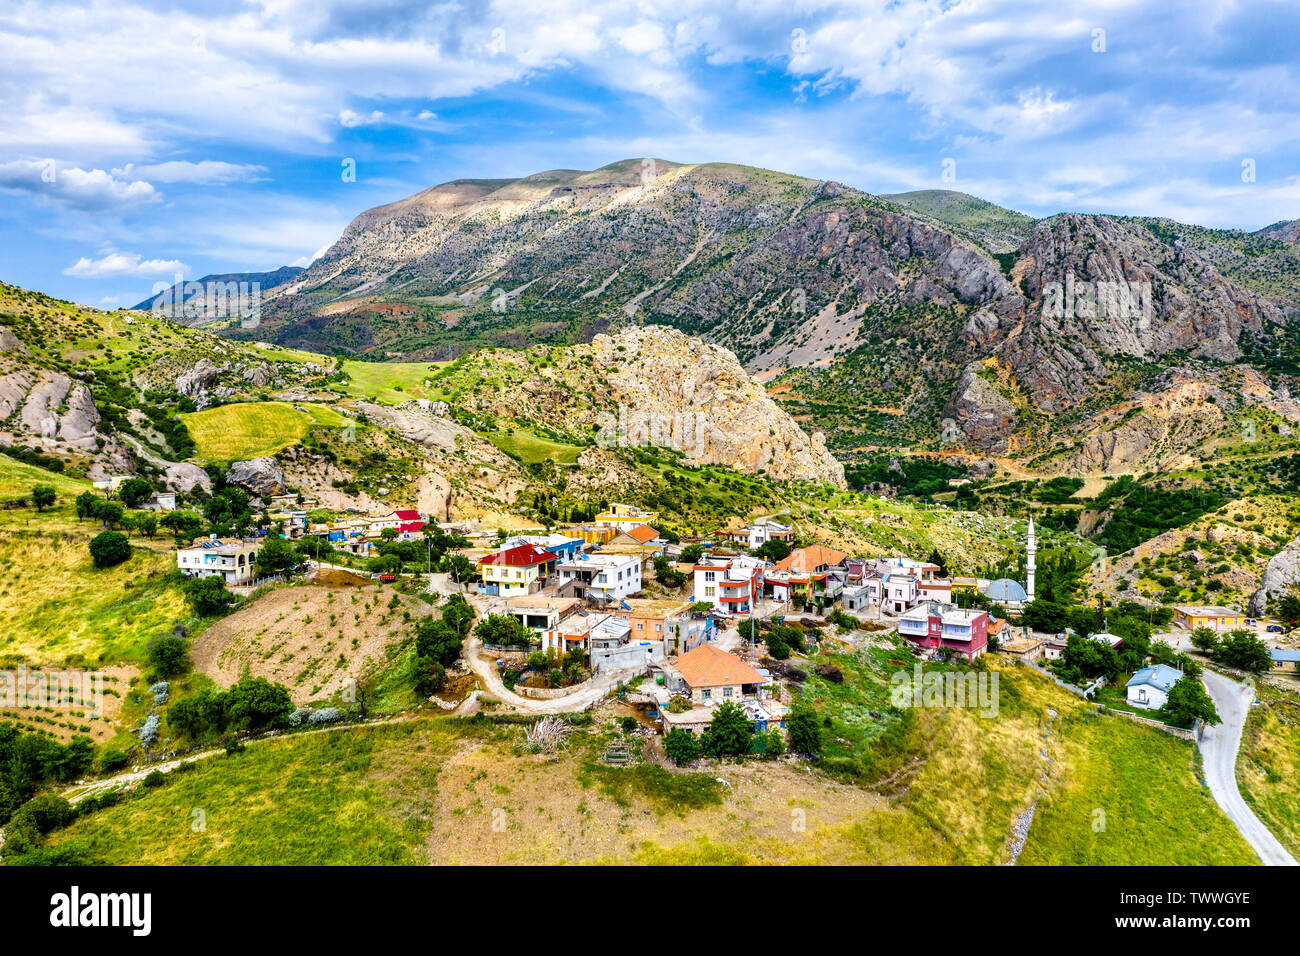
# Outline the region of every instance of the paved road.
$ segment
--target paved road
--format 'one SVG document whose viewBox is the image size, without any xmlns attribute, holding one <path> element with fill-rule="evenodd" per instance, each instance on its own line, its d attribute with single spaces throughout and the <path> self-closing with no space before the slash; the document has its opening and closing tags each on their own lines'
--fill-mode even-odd
<svg viewBox="0 0 1300 956">
<path fill-rule="evenodd" d="M 1297 866 L 1297 862 L 1255 815 L 1240 794 L 1235 775 L 1236 762 L 1245 721 L 1254 695 L 1251 688 L 1207 669 L 1204 673 L 1204 681 L 1222 720 L 1220 725 L 1205 728 L 1200 744 L 1207 783 L 1216 801 L 1250 844 L 1265 865 Z"/>
</svg>

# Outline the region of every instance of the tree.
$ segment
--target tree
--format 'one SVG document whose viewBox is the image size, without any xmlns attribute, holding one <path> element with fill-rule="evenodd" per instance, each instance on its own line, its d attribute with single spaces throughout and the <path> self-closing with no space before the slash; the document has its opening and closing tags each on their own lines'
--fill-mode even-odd
<svg viewBox="0 0 1300 956">
<path fill-rule="evenodd" d="M 791 712 L 787 720 L 787 727 L 790 749 L 794 752 L 810 756 L 817 756 L 821 751 L 823 744 L 821 723 L 811 705 L 803 697 L 797 697 L 793 703 Z"/>
<path fill-rule="evenodd" d="M 97 505 L 93 516 L 98 518 L 105 528 L 111 528 L 121 522 L 125 511 L 119 503 L 107 501 L 100 501 Z"/>
<path fill-rule="evenodd" d="M 449 598 L 442 612 L 442 619 L 462 637 L 468 635 L 470 626 L 476 617 L 476 612 L 463 595 L 453 594 Z"/>
<path fill-rule="evenodd" d="M 53 486 L 45 484 L 34 485 L 32 496 L 33 502 L 38 512 L 42 511 L 47 507 L 54 506 L 57 496 L 56 492 Z"/>
<path fill-rule="evenodd" d="M 146 537 L 152 537 L 156 532 L 158 525 L 158 517 L 151 512 L 139 512 L 134 519 L 134 526 L 140 533 Z"/>
<path fill-rule="evenodd" d="M 516 616 L 505 614 L 489 614 L 478 623 L 473 631 L 485 644 L 500 646 L 529 644 L 529 631 Z"/>
<path fill-rule="evenodd" d="M 75 500 L 75 508 L 78 520 L 82 520 L 87 517 L 93 517 L 99 504 L 102 500 L 92 492 L 87 491 L 78 495 Z"/>
<path fill-rule="evenodd" d="M 1295 595 L 1287 595 L 1279 600 L 1277 604 L 1277 613 L 1281 620 L 1290 625 L 1300 624 L 1300 598 Z"/>
<path fill-rule="evenodd" d="M 464 554 L 454 554 L 447 557 L 445 563 L 446 569 L 454 583 L 462 585 L 473 577 L 477 571 L 475 566 Z"/>
<path fill-rule="evenodd" d="M 1272 664 L 1270 649 L 1249 630 L 1241 629 L 1232 631 L 1221 645 L 1217 657 L 1221 662 L 1231 667 L 1257 673 L 1268 670 Z"/>
<path fill-rule="evenodd" d="M 191 541 L 202 533 L 203 521 L 199 514 L 191 511 L 180 510 L 167 513 L 161 520 L 161 525 L 172 533 L 178 544 Z"/>
<path fill-rule="evenodd" d="M 772 727 L 765 734 L 757 735 L 761 750 L 766 756 L 775 758 L 784 755 L 786 748 L 785 739 L 779 727 Z"/>
<path fill-rule="evenodd" d="M 118 489 L 118 496 L 127 508 L 137 508 L 152 496 L 154 487 L 146 480 L 135 476 L 121 483 Z"/>
<path fill-rule="evenodd" d="M 700 753 L 700 745 L 695 734 L 688 730 L 678 727 L 671 730 L 664 736 L 664 749 L 667 756 L 680 767 L 697 759 Z"/>
<path fill-rule="evenodd" d="M 131 548 L 126 536 L 116 531 L 106 530 L 99 534 L 90 541 L 89 548 L 95 568 L 108 568 L 121 564 L 129 558 L 131 553 Z"/>
<path fill-rule="evenodd" d="M 256 564 L 259 571 L 266 574 L 273 574 L 288 570 L 297 563 L 297 556 L 292 545 L 285 539 L 275 536 L 269 536 L 256 554 Z"/>
<path fill-rule="evenodd" d="M 755 556 L 764 558 L 773 562 L 779 562 L 788 556 L 791 551 L 790 545 L 780 539 L 773 538 L 765 542 L 752 552 Z"/>
<path fill-rule="evenodd" d="M 190 578 L 183 584 L 183 590 L 195 612 L 200 615 L 215 615 L 223 613 L 235 603 L 235 597 L 227 589 L 223 578 L 216 576 Z"/>
<path fill-rule="evenodd" d="M 1162 711 L 1167 722 L 1177 726 L 1190 727 L 1197 718 L 1207 725 L 1218 725 L 1221 721 L 1219 715 L 1201 680 L 1190 676 L 1184 676 L 1171 688 Z"/>
<path fill-rule="evenodd" d="M 291 698 L 286 688 L 260 677 L 245 677 L 230 688 L 226 695 L 224 708 L 227 726 L 235 730 L 249 730 L 283 725 L 294 708 Z"/>
<path fill-rule="evenodd" d="M 690 564 L 697 563 L 703 555 L 703 547 L 698 544 L 692 544 L 683 548 L 680 555 L 680 563 L 686 563 Z"/>
<path fill-rule="evenodd" d="M 157 639 L 149 646 L 148 657 L 154 670 L 160 677 L 169 678 L 183 673 L 190 665 L 187 646 L 184 639 L 176 636 L 168 635 Z"/>
<path fill-rule="evenodd" d="M 423 619 L 416 627 L 416 648 L 417 658 L 425 658 L 446 667 L 453 663 L 461 653 L 462 643 L 461 635 L 446 620 L 430 616 Z"/>
<path fill-rule="evenodd" d="M 739 756 L 749 752 L 752 742 L 752 722 L 741 707 L 732 701 L 728 700 L 717 706 L 701 740 L 701 747 L 704 753 L 714 757 Z"/>
<path fill-rule="evenodd" d="M 1219 649 L 1219 639 L 1213 630 L 1204 626 L 1194 628 L 1190 635 L 1190 641 L 1195 648 L 1203 653 L 1214 655 Z"/>
<path fill-rule="evenodd" d="M 927 563 L 937 565 L 939 569 L 938 573 L 939 577 L 947 577 L 947 569 L 946 560 L 943 556 L 937 549 L 933 549 L 927 559 Z"/>
</svg>

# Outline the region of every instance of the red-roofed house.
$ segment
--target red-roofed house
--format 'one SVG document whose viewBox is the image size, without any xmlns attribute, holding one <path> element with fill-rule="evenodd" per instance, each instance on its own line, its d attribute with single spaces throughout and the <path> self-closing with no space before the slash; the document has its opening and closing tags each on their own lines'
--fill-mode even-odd
<svg viewBox="0 0 1300 956">
<path fill-rule="evenodd" d="M 478 566 L 483 582 L 483 594 L 508 596 L 531 593 L 541 588 L 554 571 L 557 558 L 555 553 L 531 544 L 524 544 L 498 551 L 479 559 Z"/>
</svg>

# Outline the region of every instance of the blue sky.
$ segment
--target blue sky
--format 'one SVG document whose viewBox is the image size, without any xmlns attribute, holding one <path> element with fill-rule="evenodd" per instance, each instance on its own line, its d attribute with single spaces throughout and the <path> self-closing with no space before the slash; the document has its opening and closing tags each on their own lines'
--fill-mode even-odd
<svg viewBox="0 0 1300 956">
<path fill-rule="evenodd" d="M 1300 215 L 1300 4 L 1289 2 L 860 2 L 449 2 L 278 0 L 180 3 L 7 1 L 0 8 L 0 279 L 99 307 L 127 306 L 147 296 L 158 281 L 310 262 L 358 212 L 450 179 L 512 177 L 557 167 L 594 168 L 619 159 L 652 156 L 681 162 L 734 161 L 838 181 L 872 192 L 951 187 L 1039 216 L 1064 210 L 1161 215 L 1205 225 L 1254 229 Z M 341 176 L 345 160 L 355 161 L 356 182 Z"/>
</svg>

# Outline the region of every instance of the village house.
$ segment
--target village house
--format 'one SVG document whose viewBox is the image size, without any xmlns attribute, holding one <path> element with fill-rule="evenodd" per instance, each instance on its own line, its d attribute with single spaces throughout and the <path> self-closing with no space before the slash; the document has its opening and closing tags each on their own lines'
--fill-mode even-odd
<svg viewBox="0 0 1300 956">
<path fill-rule="evenodd" d="M 525 534 L 508 537 L 502 547 L 513 547 L 526 544 L 542 548 L 555 554 L 558 559 L 565 560 L 572 558 L 579 552 L 583 550 L 587 542 L 581 537 L 558 533 L 547 534 Z"/>
<path fill-rule="evenodd" d="M 556 556 L 551 552 L 533 545 L 521 545 L 488 554 L 479 560 L 478 567 L 483 583 L 481 593 L 505 596 L 531 593 L 545 586 L 556 566 Z"/>
<path fill-rule="evenodd" d="M 1300 650 L 1272 648 L 1270 652 L 1272 663 L 1272 669 L 1277 672 L 1294 674 L 1300 671 Z"/>
<path fill-rule="evenodd" d="M 515 617 L 526 627 L 539 632 L 556 627 L 567 616 L 577 610 L 581 603 L 577 598 L 552 597 L 539 594 L 522 594 L 506 599 L 504 607 L 505 613 Z"/>
<path fill-rule="evenodd" d="M 987 646 L 987 633 L 989 618 L 987 612 L 977 609 L 966 609 L 936 602 L 926 602 L 903 612 L 899 617 L 898 635 L 916 646 L 925 649 L 946 649 L 956 651 L 971 660 L 985 653 Z"/>
<path fill-rule="evenodd" d="M 637 555 L 595 554 L 579 553 L 573 559 L 559 563 L 556 570 L 561 593 L 595 602 L 617 602 L 642 590 L 642 560 Z"/>
<path fill-rule="evenodd" d="M 750 614 L 764 591 L 764 563 L 759 559 L 742 556 L 730 558 L 706 557 L 692 567 L 694 600 L 698 603 L 710 602 L 718 611 L 728 614 Z"/>
<path fill-rule="evenodd" d="M 790 545 L 794 538 L 793 528 L 767 518 L 762 518 L 752 523 L 725 533 L 732 542 L 739 544 L 748 550 L 754 550 L 771 540 L 778 540 Z"/>
<path fill-rule="evenodd" d="M 660 536 L 659 532 L 651 526 L 642 524 L 620 532 L 608 541 L 608 545 L 619 546 L 655 547 L 655 554 L 663 553 L 663 546 L 667 543 Z"/>
<path fill-rule="evenodd" d="M 882 578 L 881 585 L 882 596 L 881 601 L 883 609 L 899 614 L 917 606 L 921 602 L 920 577 L 910 572 L 900 571 L 891 573 Z"/>
<path fill-rule="evenodd" d="M 1172 623 L 1177 627 L 1190 631 L 1200 627 L 1207 627 L 1217 631 L 1243 627 L 1245 623 L 1245 616 L 1241 611 L 1219 606 L 1176 606 Z"/>
<path fill-rule="evenodd" d="M 690 601 L 634 598 L 628 598 L 611 610 L 613 615 L 629 623 L 632 637 L 638 639 L 664 640 L 668 650 L 672 652 L 691 649 L 682 647 L 682 638 L 703 630 L 691 625 L 699 624 L 706 615 L 693 614 L 691 610 L 692 605 Z"/>
<path fill-rule="evenodd" d="M 1126 698 L 1129 705 L 1149 709 L 1159 709 L 1166 703 L 1169 693 L 1182 676 L 1181 672 L 1174 668 L 1164 664 L 1158 664 L 1137 670 L 1126 684 Z"/>
<path fill-rule="evenodd" d="M 596 525 L 612 527 L 619 531 L 628 531 L 640 525 L 648 525 L 655 521 L 659 516 L 658 512 L 645 511 L 636 506 L 618 503 L 610 504 L 609 510 L 596 515 L 594 521 Z"/>
<path fill-rule="evenodd" d="M 819 545 L 793 550 L 787 557 L 776 563 L 768 577 L 771 596 L 777 601 L 801 600 L 809 604 L 830 604 L 838 600 L 847 576 L 847 554 Z"/>
<path fill-rule="evenodd" d="M 177 566 L 188 578 L 218 576 L 222 578 L 229 587 L 251 583 L 256 578 L 255 559 L 262 543 L 238 540 L 223 540 L 214 537 L 200 540 L 194 546 L 177 550 Z"/>
<path fill-rule="evenodd" d="M 605 544 L 620 533 L 620 529 L 609 525 L 579 524 L 565 529 L 564 533 L 569 536 L 582 539 L 585 544 L 592 546 L 600 546 Z"/>
<path fill-rule="evenodd" d="M 590 669 L 596 674 L 611 670 L 642 670 L 665 659 L 668 645 L 663 638 L 634 633 L 628 621 L 611 614 L 591 629 L 587 641 L 587 650 Z"/>
<path fill-rule="evenodd" d="M 1046 641 L 1028 636 L 1017 636 L 999 643 L 998 653 L 1014 659 L 1035 663 L 1042 660 L 1045 653 Z"/>
<path fill-rule="evenodd" d="M 744 696 L 756 696 L 760 687 L 769 682 L 769 678 L 741 659 L 710 644 L 705 644 L 664 663 L 663 667 L 668 693 L 686 697 L 696 705 L 711 706 L 729 700 L 739 703 Z"/>
</svg>

